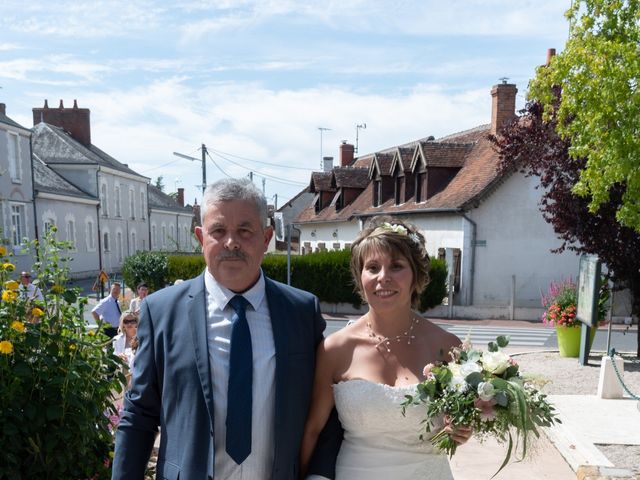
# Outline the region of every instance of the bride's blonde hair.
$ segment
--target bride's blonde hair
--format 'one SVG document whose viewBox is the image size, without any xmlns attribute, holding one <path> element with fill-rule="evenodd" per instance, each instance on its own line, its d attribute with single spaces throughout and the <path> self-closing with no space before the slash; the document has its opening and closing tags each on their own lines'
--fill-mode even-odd
<svg viewBox="0 0 640 480">
<path fill-rule="evenodd" d="M 412 307 L 418 307 L 421 293 L 429 282 L 430 261 L 426 249 L 424 237 L 414 225 L 399 219 L 387 216 L 373 217 L 365 229 L 361 231 L 351 247 L 351 271 L 355 285 L 355 290 L 365 302 L 364 291 L 361 280 L 361 275 L 365 260 L 372 251 L 380 251 L 390 255 L 395 258 L 401 256 L 407 259 L 413 273 L 412 290 Z"/>
</svg>

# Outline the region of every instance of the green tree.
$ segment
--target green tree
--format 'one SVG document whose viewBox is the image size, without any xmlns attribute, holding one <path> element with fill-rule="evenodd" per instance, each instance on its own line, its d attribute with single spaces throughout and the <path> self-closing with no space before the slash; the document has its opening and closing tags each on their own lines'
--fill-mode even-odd
<svg viewBox="0 0 640 480">
<path fill-rule="evenodd" d="M 163 176 L 161 175 L 157 177 L 155 181 L 155 187 L 159 189 L 160 191 L 164 191 L 165 186 L 163 180 Z"/>
<path fill-rule="evenodd" d="M 570 142 L 569 155 L 574 159 L 586 159 L 586 163 L 572 192 L 590 198 L 589 208 L 592 213 L 609 201 L 612 188 L 622 186 L 624 190 L 623 199 L 615 215 L 619 222 L 640 232 L 640 137 L 638 129 L 640 114 L 640 96 L 638 81 L 640 77 L 640 0 L 579 0 L 574 2 L 566 14 L 570 24 L 569 38 L 562 53 L 552 58 L 548 66 L 540 67 L 530 86 L 530 97 L 542 103 L 545 110 L 545 119 L 557 118 L 557 131 L 561 138 Z"/>
</svg>

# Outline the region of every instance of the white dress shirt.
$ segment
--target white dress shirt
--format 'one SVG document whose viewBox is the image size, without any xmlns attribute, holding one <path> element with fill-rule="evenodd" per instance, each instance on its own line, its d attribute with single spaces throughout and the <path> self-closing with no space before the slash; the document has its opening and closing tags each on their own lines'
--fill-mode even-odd
<svg viewBox="0 0 640 480">
<path fill-rule="evenodd" d="M 102 299 L 91 311 L 97 314 L 112 327 L 118 328 L 121 312 L 117 300 L 110 294 Z"/>
<path fill-rule="evenodd" d="M 252 438 L 251 453 L 240 466 L 226 453 L 226 434 L 227 394 L 229 374 L 229 357 L 232 326 L 231 319 L 234 313 L 233 308 L 228 303 L 235 293 L 219 284 L 207 269 L 205 271 L 205 285 L 207 292 L 207 301 L 208 323 L 207 334 L 214 400 L 214 436 L 215 478 L 234 480 L 268 480 L 271 476 L 274 454 L 275 362 L 275 348 L 271 323 L 265 291 L 265 283 L 262 272 L 257 283 L 250 289 L 242 294 L 252 307 L 247 307 L 246 316 L 250 331 L 253 356 L 252 415 Z"/>
</svg>

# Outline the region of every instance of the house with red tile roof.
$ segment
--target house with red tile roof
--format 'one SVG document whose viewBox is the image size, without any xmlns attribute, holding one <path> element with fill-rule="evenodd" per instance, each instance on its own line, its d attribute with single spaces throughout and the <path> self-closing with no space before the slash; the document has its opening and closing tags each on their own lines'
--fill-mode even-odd
<svg viewBox="0 0 640 480">
<path fill-rule="evenodd" d="M 499 134 L 500 128 L 515 118 L 516 86 L 504 82 L 493 87 L 491 123 L 436 139 L 431 136 L 355 158 L 352 145 L 344 143 L 340 147 L 340 164 L 330 171 L 313 173 L 307 190 L 313 196 L 293 221 L 300 232 L 300 253 L 347 248 L 370 218 L 381 214 L 402 217 L 419 227 L 427 240 L 429 255 L 446 259 L 454 291 L 452 304 L 430 314 L 466 318 L 500 318 L 537 319 L 541 313 L 540 292 L 545 291 L 551 280 L 578 274 L 578 257 L 572 252 L 552 253 L 561 243 L 538 209 L 540 195 L 537 179 L 515 172 L 499 173 L 499 157 L 488 138 L 489 134 Z"/>
</svg>

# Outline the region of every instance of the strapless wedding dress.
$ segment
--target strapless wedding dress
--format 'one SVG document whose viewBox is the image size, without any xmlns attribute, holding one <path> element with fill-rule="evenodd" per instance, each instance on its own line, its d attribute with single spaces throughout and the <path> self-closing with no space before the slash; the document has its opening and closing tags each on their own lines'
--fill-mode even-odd
<svg viewBox="0 0 640 480">
<path fill-rule="evenodd" d="M 401 407 L 405 394 L 412 394 L 415 390 L 415 386 L 404 386 L 394 387 L 359 379 L 352 379 L 334 385 L 333 391 L 337 410 L 344 430 L 344 437 L 336 465 L 336 480 L 405 480 L 418 479 L 453 480 L 447 457 L 435 451 L 428 439 L 422 441 L 418 438 L 421 422 L 425 414 L 424 405 L 407 407 L 406 416 L 402 416 Z"/>
</svg>

